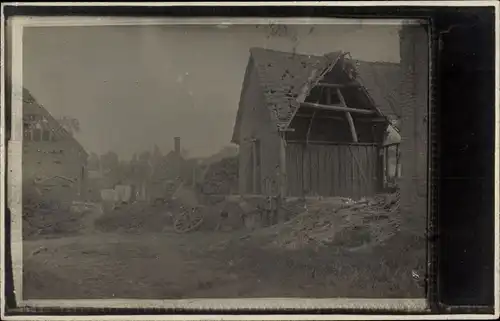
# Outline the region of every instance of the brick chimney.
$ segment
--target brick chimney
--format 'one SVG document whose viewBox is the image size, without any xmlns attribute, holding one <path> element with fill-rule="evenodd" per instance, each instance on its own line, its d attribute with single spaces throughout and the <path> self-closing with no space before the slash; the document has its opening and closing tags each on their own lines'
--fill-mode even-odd
<svg viewBox="0 0 500 321">
<path fill-rule="evenodd" d="M 174 150 L 177 155 L 181 155 L 181 148 L 180 141 L 180 137 L 174 137 Z"/>
<path fill-rule="evenodd" d="M 428 141 L 428 107 L 429 99 L 428 95 L 429 85 L 429 36 L 424 25 L 413 23 L 403 24 L 400 34 L 400 46 L 402 81 L 400 90 L 401 116 L 401 177 L 400 181 L 401 195 L 401 209 L 411 216 L 425 218 L 427 208 L 426 203 L 427 195 Z"/>
</svg>

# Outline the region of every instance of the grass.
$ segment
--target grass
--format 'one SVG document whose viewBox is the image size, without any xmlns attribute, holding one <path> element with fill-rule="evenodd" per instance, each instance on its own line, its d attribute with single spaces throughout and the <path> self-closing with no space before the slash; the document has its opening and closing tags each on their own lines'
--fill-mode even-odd
<svg viewBox="0 0 500 321">
<path fill-rule="evenodd" d="M 140 228 L 140 233 L 129 234 L 106 231 L 103 226 L 115 228 L 120 221 L 119 213 L 99 218 L 95 221 L 100 228 L 91 233 L 50 239 L 44 238 L 24 241 L 24 296 L 29 299 L 82 299 L 119 298 L 159 299 L 250 297 L 304 297 L 421 298 L 425 296 L 423 279 L 417 280 L 412 276 L 413 270 L 423 277 L 425 273 L 426 259 L 426 243 L 422 228 L 417 228 L 423 219 L 408 214 L 386 213 L 379 215 L 367 215 L 357 212 L 350 215 L 352 222 L 340 229 L 330 241 L 329 234 L 315 233 L 315 237 L 327 237 L 328 242 L 313 242 L 293 250 L 275 244 L 276 238 L 289 232 L 294 227 L 289 224 L 249 232 L 244 230 L 228 232 L 199 231 L 186 234 L 177 234 L 152 228 L 166 223 L 155 220 L 149 221 L 145 212 L 136 219 L 125 224 L 147 226 L 151 225 L 151 229 Z M 389 220 L 402 223 L 399 230 L 383 241 L 379 241 L 373 234 L 372 224 L 388 225 Z M 317 228 L 317 220 L 326 222 L 336 228 L 340 225 L 327 211 L 308 223 L 311 229 Z M 305 226 L 300 217 L 296 217 L 297 226 Z M 35 251 L 43 246 L 44 251 Z"/>
</svg>

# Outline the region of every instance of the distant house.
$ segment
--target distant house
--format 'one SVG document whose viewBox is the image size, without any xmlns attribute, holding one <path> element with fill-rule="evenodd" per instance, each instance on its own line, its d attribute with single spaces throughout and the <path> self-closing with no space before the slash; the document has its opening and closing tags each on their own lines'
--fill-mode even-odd
<svg viewBox="0 0 500 321">
<path fill-rule="evenodd" d="M 39 194 L 54 198 L 59 201 L 69 201 L 76 198 L 81 198 L 85 196 L 85 186 L 87 178 L 87 162 L 88 154 L 75 138 L 62 127 L 43 106 L 38 103 L 27 89 L 23 89 L 23 154 L 22 158 L 23 166 L 23 186 L 30 187 Z"/>
<path fill-rule="evenodd" d="M 239 145 L 239 191 L 243 194 L 259 194 L 293 196 L 313 195 L 358 197 L 372 195 L 382 189 L 384 178 L 384 161 L 381 150 L 387 139 L 387 129 L 398 115 L 397 90 L 399 73 L 396 65 L 384 63 L 371 63 L 349 60 L 347 54 L 339 51 L 320 56 L 289 53 L 259 48 L 252 48 L 243 83 L 239 106 L 233 132 L 232 142 Z M 386 78 L 382 73 L 391 73 L 391 85 L 381 86 Z"/>
</svg>

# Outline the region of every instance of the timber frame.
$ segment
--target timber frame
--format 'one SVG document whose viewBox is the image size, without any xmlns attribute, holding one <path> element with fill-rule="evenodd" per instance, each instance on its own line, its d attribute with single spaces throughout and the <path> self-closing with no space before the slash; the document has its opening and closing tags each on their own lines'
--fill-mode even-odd
<svg viewBox="0 0 500 321">
<path fill-rule="evenodd" d="M 363 90 L 362 85 L 349 76 L 337 82 L 323 79 L 310 89 L 308 97 L 301 102 L 288 127 L 280 129 L 279 174 L 280 195 L 288 198 L 287 161 L 287 144 L 301 144 L 306 147 L 311 144 L 326 146 L 339 145 L 368 146 L 381 146 L 383 142 L 380 134 L 366 135 L 367 129 L 375 126 L 385 129 L 389 124 L 389 120 L 376 109 L 369 97 L 361 104 L 352 96 L 365 97 L 367 93 Z M 329 139 L 319 139 L 312 134 L 316 122 L 326 121 L 330 121 L 332 130 L 341 130 L 334 128 L 343 123 L 346 129 L 346 135 L 337 135 L 332 132 Z M 304 129 L 294 128 L 300 121 L 307 122 L 307 128 L 303 134 Z M 366 177 L 364 172 L 360 169 L 359 175 L 363 178 L 365 183 L 369 184 L 370 179 Z M 361 168 L 358 158 L 350 151 L 358 168 Z M 349 89 L 350 99 L 346 98 L 343 91 Z M 343 61 L 336 66 L 345 69 Z M 313 98 L 313 90 L 316 90 L 316 99 Z M 358 133 L 358 127 L 362 131 L 365 133 Z M 348 101 L 355 102 L 351 106 Z M 296 133 L 300 135 L 290 135 Z"/>
</svg>

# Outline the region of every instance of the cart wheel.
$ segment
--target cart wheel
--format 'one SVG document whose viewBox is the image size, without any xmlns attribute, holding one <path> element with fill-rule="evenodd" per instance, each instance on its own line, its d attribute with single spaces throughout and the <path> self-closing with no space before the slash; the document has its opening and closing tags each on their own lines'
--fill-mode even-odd
<svg viewBox="0 0 500 321">
<path fill-rule="evenodd" d="M 194 208 L 190 211 L 185 211 L 180 214 L 176 219 L 174 223 L 174 230 L 178 233 L 186 233 L 194 230 L 198 228 L 203 222 L 203 217 L 200 213 L 198 208 Z"/>
</svg>

